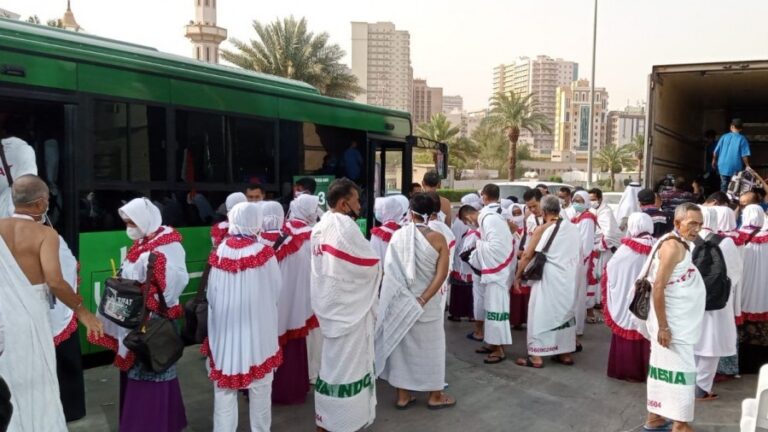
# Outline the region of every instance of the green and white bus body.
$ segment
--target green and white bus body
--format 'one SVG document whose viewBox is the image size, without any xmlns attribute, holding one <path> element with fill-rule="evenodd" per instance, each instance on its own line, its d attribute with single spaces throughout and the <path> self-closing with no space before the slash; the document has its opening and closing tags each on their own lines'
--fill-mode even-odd
<svg viewBox="0 0 768 432">
<path fill-rule="evenodd" d="M 119 265 L 130 244 L 116 210 L 125 202 L 137 196 L 147 196 L 162 208 L 164 223 L 176 227 L 183 236 L 190 282 L 181 299 L 182 303 L 194 294 L 211 246 L 209 235 L 211 223 L 222 217 L 220 207 L 228 193 L 244 190 L 247 183 L 261 183 L 270 198 L 289 202 L 295 176 L 343 176 L 348 168 L 340 162 L 352 146 L 361 153 L 364 162 L 356 181 L 362 188 L 363 215 L 359 223 L 365 233 L 372 226 L 373 198 L 395 188 L 406 191 L 411 181 L 412 151 L 421 145 L 411 135 L 411 119 L 408 113 L 322 96 L 314 87 L 295 81 L 197 61 L 142 46 L 0 18 L 0 126 L 5 121 L 23 121 L 28 133 L 23 138 L 36 149 L 39 173 L 52 189 L 50 218 L 80 261 L 80 291 L 89 309 L 96 311 L 105 279 L 112 274 L 111 260 Z M 98 352 L 99 348 L 83 343 L 83 354 Z M 446 159 L 444 144 L 438 159 Z"/>
</svg>

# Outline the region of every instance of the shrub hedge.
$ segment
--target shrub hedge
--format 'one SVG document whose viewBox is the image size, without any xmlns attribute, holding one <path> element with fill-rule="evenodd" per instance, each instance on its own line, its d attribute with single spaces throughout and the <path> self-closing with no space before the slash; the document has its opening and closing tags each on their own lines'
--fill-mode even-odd
<svg viewBox="0 0 768 432">
<path fill-rule="evenodd" d="M 446 198 L 452 202 L 459 202 L 464 195 L 472 193 L 477 193 L 477 190 L 469 189 L 440 189 L 438 191 L 439 195 Z"/>
</svg>

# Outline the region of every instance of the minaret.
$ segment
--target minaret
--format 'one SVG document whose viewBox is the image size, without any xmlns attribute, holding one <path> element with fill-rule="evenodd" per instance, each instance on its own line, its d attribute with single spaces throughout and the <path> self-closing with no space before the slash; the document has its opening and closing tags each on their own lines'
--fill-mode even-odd
<svg viewBox="0 0 768 432">
<path fill-rule="evenodd" d="M 227 37 L 227 30 L 223 28 L 216 26 L 216 0 L 192 0 L 195 5 L 195 20 L 190 22 L 186 27 L 186 31 L 185 36 L 190 39 L 193 45 L 193 57 L 198 60 L 204 61 L 210 63 L 217 64 L 219 56 L 219 46 Z"/>
<path fill-rule="evenodd" d="M 79 31 L 83 30 L 77 22 L 71 9 L 70 0 L 67 0 L 67 9 L 64 15 L 61 20 L 62 25 L 64 30 Z"/>
</svg>

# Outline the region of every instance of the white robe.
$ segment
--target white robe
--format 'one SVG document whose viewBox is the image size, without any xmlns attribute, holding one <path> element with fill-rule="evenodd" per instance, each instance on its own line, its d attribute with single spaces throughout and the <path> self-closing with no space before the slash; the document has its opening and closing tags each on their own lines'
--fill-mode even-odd
<svg viewBox="0 0 768 432">
<path fill-rule="evenodd" d="M 282 363 L 282 352 L 278 343 L 278 305 L 282 284 L 279 266 L 272 249 L 255 241 L 243 247 L 241 238 L 232 237 L 221 243 L 209 261 L 211 265 L 207 293 L 209 317 L 208 322 L 209 335 L 202 348 L 203 353 L 207 355 L 209 377 L 217 387 L 224 389 L 247 389 L 274 371 Z"/>
<path fill-rule="evenodd" d="M 10 168 L 11 176 L 14 181 L 23 175 L 31 174 L 36 176 L 38 173 L 34 149 L 23 140 L 16 137 L 11 137 L 0 140 L 0 145 L 2 145 L 5 153 L 7 162 Z M 8 177 L 5 175 L 3 166 L 0 163 L 0 218 L 10 217 L 13 213 L 14 209 L 11 196 L 11 190 L 9 186 Z"/>
<path fill-rule="evenodd" d="M 599 282 L 602 276 L 603 269 L 613 255 L 612 248 L 616 248 L 620 247 L 622 234 L 612 211 L 606 204 L 602 204 L 599 208 L 593 211 L 597 218 L 597 224 L 595 234 L 595 244 L 594 249 L 598 254 L 592 270 L 593 274 L 592 282 Z M 600 289 L 595 289 L 595 304 L 600 304 L 602 301 Z"/>
<path fill-rule="evenodd" d="M 70 337 L 77 331 L 78 325 L 77 320 L 72 309 L 68 307 L 57 299 L 53 308 L 49 310 L 51 321 L 52 332 L 56 346 Z M 61 271 L 65 281 L 72 287 L 74 292 L 77 293 L 78 286 L 77 281 L 77 262 L 75 258 L 64 239 L 59 236 L 60 245 L 59 254 Z"/>
<path fill-rule="evenodd" d="M 370 240 L 371 246 L 379 258 L 383 261 L 386 254 L 388 245 L 392 236 L 401 226 L 397 223 L 393 221 L 388 221 L 382 225 L 371 230 L 371 236 Z"/>
<path fill-rule="evenodd" d="M 594 306 L 595 302 L 595 294 L 597 290 L 597 283 L 589 283 L 592 276 L 590 272 L 595 263 L 592 253 L 594 249 L 595 226 L 594 215 L 586 211 L 577 217 L 575 223 L 578 228 L 580 235 L 580 240 L 578 245 L 580 256 L 579 264 L 576 269 L 578 287 L 575 312 L 577 325 L 577 335 L 583 335 L 586 316 L 586 309 Z"/>
<path fill-rule="evenodd" d="M 545 254 L 547 261 L 544 267 L 541 281 L 531 281 L 531 295 L 528 306 L 527 347 L 529 355 L 546 356 L 570 353 L 576 350 L 576 337 L 575 306 L 577 290 L 576 274 L 573 270 L 579 265 L 579 251 L 572 246 L 580 241 L 577 227 L 568 221 L 563 220 L 549 249 Z M 542 252 L 555 228 L 554 224 L 544 232 L 536 248 L 536 252 Z"/>
<path fill-rule="evenodd" d="M 5 329 L 3 354 L 0 358 L 0 374 L 5 380 L 10 390 L 13 413 L 8 430 L 12 432 L 67 431 L 62 405 L 59 396 L 55 351 L 49 315 L 49 292 L 46 284 L 31 285 L 4 241 L 0 237 L 0 311 Z"/>
<path fill-rule="evenodd" d="M 498 212 L 500 207 L 498 203 L 493 203 L 483 208 L 478 218 L 479 230 L 482 238 L 477 241 L 477 247 L 470 257 L 470 262 L 473 266 L 481 271 L 481 282 L 484 293 L 485 317 L 476 317 L 476 319 L 484 319 L 484 336 L 487 343 L 493 345 L 507 345 L 513 343 L 509 321 L 509 310 L 510 304 L 509 291 L 514 274 L 512 272 L 512 262 L 515 258 L 514 242 L 506 220 Z"/>
<path fill-rule="evenodd" d="M 646 322 L 648 337 L 651 343 L 651 349 L 647 387 L 647 409 L 651 412 L 672 420 L 687 422 L 692 421 L 694 416 L 695 385 L 696 369 L 694 354 L 694 347 L 700 336 L 706 298 L 706 291 L 702 277 L 692 262 L 692 255 L 689 250 L 682 261 L 676 265 L 664 291 L 666 315 L 672 338 L 669 348 L 662 347 L 658 342 L 659 326 L 653 302 Z M 657 256 L 645 265 L 650 265 L 649 281 L 653 284 L 660 261 Z M 661 244 L 663 239 L 672 234 L 668 234 L 657 242 L 656 249 Z"/>
<path fill-rule="evenodd" d="M 445 239 L 449 249 L 449 269 L 453 267 L 454 261 L 454 255 L 456 247 L 456 239 L 451 229 L 445 223 L 438 220 L 433 220 L 428 223 L 429 228 L 442 234 Z M 450 287 L 449 278 L 446 278 L 440 289 L 441 299 L 441 310 L 445 310 L 450 293 Z"/>
<path fill-rule="evenodd" d="M 743 277 L 741 287 L 741 306 L 742 316 L 745 321 L 762 322 L 768 321 L 768 290 L 765 289 L 768 278 L 768 236 L 768 232 L 764 231 L 756 235 L 751 242 L 742 248 L 743 256 Z"/>
<path fill-rule="evenodd" d="M 635 282 L 641 275 L 653 245 L 653 237 L 644 238 L 627 238 L 619 248 L 607 264 L 606 269 L 601 280 L 605 303 L 604 315 L 606 323 L 614 334 L 628 340 L 640 340 L 644 337 L 639 331 L 638 325 L 629 309 L 629 305 L 631 301 L 630 292 L 633 291 Z"/>
<path fill-rule="evenodd" d="M 320 373 L 315 386 L 315 416 L 317 425 L 333 432 L 353 432 L 374 422 L 376 401 L 374 362 L 374 313 L 381 276 L 381 265 L 379 259 L 352 219 L 339 213 L 327 212 L 312 230 L 311 294 L 313 310 L 319 321 L 323 337 L 323 347 Z"/>
<path fill-rule="evenodd" d="M 311 228 L 307 225 L 301 226 L 299 222 L 291 221 L 292 225 L 286 225 L 289 234 L 276 253 L 278 259 L 282 282 L 282 287 L 278 304 L 278 331 L 281 347 L 291 339 L 303 338 L 313 329 L 318 327 L 317 321 L 312 311 L 310 294 L 311 254 L 311 246 L 310 242 Z"/>
<path fill-rule="evenodd" d="M 445 386 L 445 336 L 443 322 L 442 294 L 438 292 L 422 309 L 416 300 L 430 284 L 435 275 L 439 255 L 413 222 L 396 233 L 393 237 L 386 257 L 376 330 L 376 362 L 377 374 L 395 387 L 415 391 L 439 391 Z"/>
</svg>

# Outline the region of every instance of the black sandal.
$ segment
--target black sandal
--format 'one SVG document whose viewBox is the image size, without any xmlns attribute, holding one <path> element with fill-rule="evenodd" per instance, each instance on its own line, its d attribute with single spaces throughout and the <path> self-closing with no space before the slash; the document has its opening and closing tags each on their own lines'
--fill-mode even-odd
<svg viewBox="0 0 768 432">
<path fill-rule="evenodd" d="M 494 352 L 494 350 L 486 346 L 484 346 L 475 350 L 475 353 L 480 354 L 490 354 Z"/>
<path fill-rule="evenodd" d="M 500 355 L 494 352 L 488 355 L 488 356 L 484 361 L 485 364 L 497 364 L 502 362 L 506 359 L 506 355 Z"/>
</svg>

